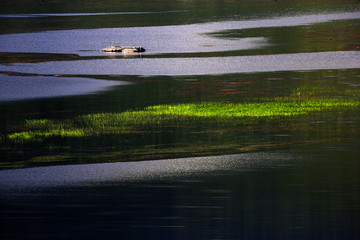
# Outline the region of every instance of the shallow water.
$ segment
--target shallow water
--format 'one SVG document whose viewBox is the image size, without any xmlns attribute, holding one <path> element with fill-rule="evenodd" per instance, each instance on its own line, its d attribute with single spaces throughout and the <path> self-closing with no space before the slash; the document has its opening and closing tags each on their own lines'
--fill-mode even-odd
<svg viewBox="0 0 360 240">
<path fill-rule="evenodd" d="M 224 39 L 212 37 L 206 34 L 220 31 L 248 29 L 269 28 L 291 26 L 306 26 L 326 22 L 355 19 L 360 19 L 360 12 L 344 12 L 335 14 L 321 14 L 290 17 L 289 16 L 272 18 L 240 21 L 225 21 L 196 24 L 168 26 L 117 28 L 55 31 L 50 31 L 30 33 L 8 34 L 0 35 L 1 48 L 8 52 L 63 53 L 73 53 L 85 56 L 104 55 L 106 56 L 110 54 L 99 51 L 97 51 L 112 44 L 126 46 L 143 46 L 147 51 L 143 54 L 176 53 L 190 53 L 228 51 L 262 48 L 268 46 L 268 39 L 259 31 L 259 36 L 251 38 L 231 39 Z"/>
<path fill-rule="evenodd" d="M 29 73 L 42 74 L 67 74 L 98 75 L 104 73 L 115 75 L 125 75 L 156 76 L 163 75 L 167 76 L 216 74 L 239 73 L 269 72 L 280 71 L 294 71 L 336 69 L 351 69 L 360 67 L 360 53 L 355 51 L 337 52 L 300 53 L 296 54 L 283 54 L 259 56 L 253 56 L 210 58 L 167 58 L 145 59 L 133 58 L 135 59 L 122 59 L 100 60 L 80 61 L 50 62 L 30 64 L 15 64 L 11 66 L 0 66 L 0 71 L 8 71 Z"/>
<path fill-rule="evenodd" d="M 161 239 L 358 239 L 360 235 L 359 147 L 360 125 L 359 109 L 321 113 L 313 117 L 260 123 L 254 126 L 228 126 L 203 122 L 191 122 L 177 126 L 159 126 L 116 135 L 95 136 L 83 139 L 59 138 L 27 145 L 6 144 L 6 134 L 19 130 L 25 121 L 34 119 L 61 120 L 65 123 L 83 114 L 116 113 L 162 104 L 213 102 L 242 103 L 293 96 L 327 98 L 358 99 L 360 82 L 358 43 L 360 15 L 358 1 L 334 4 L 330 1 L 308 1 L 295 4 L 291 1 L 244 1 L 237 3 L 230 1 L 132 1 L 120 7 L 116 6 L 113 13 L 106 13 L 98 0 L 94 11 L 86 11 L 88 5 L 65 4 L 56 10 L 42 6 L 1 13 L 1 32 L 17 34 L 0 34 L 0 52 L 8 52 L 0 58 L 0 167 L 35 167 L 0 171 L 0 239 Z M 99 49 L 112 45 L 141 45 L 146 48 L 146 53 L 129 55 L 103 53 Z M 64 55 L 61 60 L 46 53 L 78 54 L 77 61 Z M 152 161 L 116 162 L 129 159 L 133 156 Z M 14 55 L 10 53 L 41 53 L 45 55 Z M 50 167 L 33 166 L 59 165 Z"/>
</svg>

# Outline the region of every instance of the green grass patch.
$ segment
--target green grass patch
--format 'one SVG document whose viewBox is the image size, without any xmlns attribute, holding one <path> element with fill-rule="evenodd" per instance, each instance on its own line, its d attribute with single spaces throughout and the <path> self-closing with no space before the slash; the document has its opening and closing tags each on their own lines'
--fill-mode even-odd
<svg viewBox="0 0 360 240">
<path fill-rule="evenodd" d="M 55 138 L 53 137 L 60 138 L 73 138 L 84 137 L 87 135 L 86 134 L 83 130 L 79 129 L 50 129 L 52 130 L 42 131 L 26 131 L 13 133 L 8 135 L 8 139 L 13 142 L 16 143 L 25 143 L 29 141 L 42 141 L 47 138 Z"/>
<path fill-rule="evenodd" d="M 315 101 L 298 102 L 296 101 L 282 102 L 247 103 L 243 104 L 221 103 L 182 104 L 174 105 L 161 105 L 148 107 L 143 111 L 138 112 L 138 114 L 148 114 L 154 116 L 163 115 L 186 116 L 218 118 L 241 117 L 267 117 L 290 116 L 304 115 L 311 112 L 352 107 L 359 106 L 359 102 L 353 101 L 329 100 Z"/>
<path fill-rule="evenodd" d="M 217 103 L 213 102 L 199 103 L 150 106 L 138 111 L 130 111 L 119 113 L 104 113 L 83 115 L 71 120 L 58 120 L 58 121 L 46 119 L 26 120 L 23 127 L 26 131 L 12 133 L 7 135 L 7 139 L 11 142 L 16 143 L 23 143 L 41 141 L 53 138 L 77 138 L 103 135 L 128 133 L 132 130 L 143 127 L 156 126 L 160 127 L 169 126 L 189 125 L 193 122 L 200 122 L 205 123 L 214 120 L 217 122 L 235 122 L 238 124 L 252 124 L 256 121 L 261 120 L 275 119 L 279 121 L 294 117 L 307 115 L 315 112 L 338 111 L 360 107 L 360 101 L 345 99 L 334 99 L 312 100 L 303 101 L 287 100 L 279 98 L 273 101 L 258 103 Z"/>
</svg>

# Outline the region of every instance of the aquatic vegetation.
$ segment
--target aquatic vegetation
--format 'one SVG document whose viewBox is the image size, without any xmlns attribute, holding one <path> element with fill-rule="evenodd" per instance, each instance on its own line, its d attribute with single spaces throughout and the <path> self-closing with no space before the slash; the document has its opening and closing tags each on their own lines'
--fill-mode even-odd
<svg viewBox="0 0 360 240">
<path fill-rule="evenodd" d="M 327 100 L 323 101 L 317 101 L 295 102 L 297 101 L 287 102 L 283 101 L 279 102 L 249 103 L 242 104 L 224 103 L 211 103 L 191 104 L 165 105 L 153 106 L 146 108 L 144 112 L 151 115 L 172 115 L 219 118 L 236 117 L 265 117 L 288 116 L 294 116 L 306 114 L 315 111 L 327 110 L 346 107 L 352 107 L 359 106 L 359 102 L 352 102 L 336 100 Z"/>
<path fill-rule="evenodd" d="M 34 119 L 30 120 L 25 120 L 26 124 L 26 125 L 31 126 L 46 126 L 50 124 L 51 124 L 52 121 L 48 119 Z"/>
<path fill-rule="evenodd" d="M 271 81 L 255 80 L 246 75 L 239 80 L 236 75 L 218 80 L 216 76 L 196 81 L 178 80 L 175 86 L 195 86 L 207 89 L 200 101 L 195 98 L 180 101 L 174 100 L 172 104 L 154 104 L 154 100 L 149 106 L 120 112 L 115 108 L 102 108 L 104 112 L 61 115 L 50 115 L 46 118 L 25 117 L 21 122 L 12 123 L 0 134 L 0 153 L 3 160 L 0 168 L 23 167 L 57 164 L 120 161 L 127 161 L 224 154 L 280 148 L 295 144 L 308 143 L 317 139 L 326 141 L 340 138 L 357 137 L 360 105 L 360 92 L 356 81 L 340 81 L 325 77 L 331 73 L 324 71 L 307 81 L 293 82 L 288 86 L 287 78 L 277 78 Z M 215 95 L 224 90 L 236 89 L 237 94 L 231 96 Z M 260 89 L 265 93 L 253 94 Z M 306 78 L 308 73 L 302 73 L 301 77 Z M 275 77 L 267 74 L 263 77 Z M 117 96 L 112 96 L 112 103 Z M 172 79 L 164 79 L 168 82 Z"/>
<path fill-rule="evenodd" d="M 74 54 L 64 54 L 44 53 L 11 53 L 1 52 L 0 55 L 0 63 L 33 63 L 38 62 L 57 61 L 76 60 L 81 58 L 78 55 Z"/>
<path fill-rule="evenodd" d="M 86 136 L 85 132 L 83 130 L 79 129 L 50 129 L 52 130 L 44 131 L 29 131 L 19 132 L 13 133 L 8 135 L 8 139 L 15 143 L 24 143 L 28 141 L 41 141 L 46 138 L 55 137 L 59 137 L 63 138 L 68 137 L 74 138 L 75 137 L 82 137 Z"/>
<path fill-rule="evenodd" d="M 360 89 L 347 89 L 349 88 L 343 89 L 339 89 L 339 86 L 304 86 L 298 88 L 294 90 L 290 96 L 291 97 L 297 97 L 302 99 L 310 97 L 314 98 L 318 98 L 321 96 L 333 96 L 354 97 L 360 97 Z"/>
<path fill-rule="evenodd" d="M 360 101 L 345 99 L 330 99 L 299 101 L 290 100 L 285 98 L 275 98 L 276 101 L 266 101 L 259 103 L 233 103 L 211 102 L 183 104 L 158 105 L 146 107 L 142 110 L 134 111 L 128 111 L 120 113 L 104 113 L 83 115 L 71 120 L 58 120 L 58 121 L 46 119 L 26 120 L 23 127 L 26 131 L 12 133 L 7 136 L 8 140 L 15 143 L 22 143 L 40 141 L 51 138 L 76 138 L 103 135 L 128 133 L 135 129 L 140 127 L 159 126 L 169 126 L 190 124 L 194 121 L 200 121 L 204 122 L 212 120 L 219 122 L 223 121 L 227 122 L 234 122 L 238 124 L 253 124 L 256 120 L 267 119 L 275 119 L 279 121 L 316 112 L 327 111 L 337 111 L 356 108 L 360 108 Z"/>
</svg>

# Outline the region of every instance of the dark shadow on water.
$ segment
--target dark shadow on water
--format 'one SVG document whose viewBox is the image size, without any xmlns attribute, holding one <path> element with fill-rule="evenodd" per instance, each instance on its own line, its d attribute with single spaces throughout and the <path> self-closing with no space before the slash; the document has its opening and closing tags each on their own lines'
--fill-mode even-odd
<svg viewBox="0 0 360 240">
<path fill-rule="evenodd" d="M 340 238 L 357 239 L 360 235 L 358 228 L 360 217 L 359 207 L 360 193 L 358 189 L 359 176 L 357 172 L 359 151 L 344 152 L 345 148 L 359 149 L 359 141 L 345 141 L 328 144 L 316 144 L 311 147 L 292 147 L 286 150 L 203 158 L 167 160 L 141 163 L 119 164 L 106 170 L 106 165 L 88 165 L 77 174 L 76 165 L 72 174 L 71 166 L 57 167 L 60 171 L 44 168 L 13 171 L 14 175 L 8 175 L 6 171 L 1 171 L 0 176 L 7 176 L 0 189 L 1 193 L 1 236 L 5 239 L 61 239 L 65 238 L 88 239 L 116 239 L 120 238 L 131 239 L 265 239 L 335 239 Z M 23 176 L 33 171 L 40 180 L 43 171 L 45 175 L 52 172 L 49 182 L 34 179 L 27 183 L 17 179 L 17 173 Z M 15 184 L 10 190 L 3 186 L 11 186 L 13 178 Z M 16 182 L 21 183 L 16 188 Z"/>
</svg>

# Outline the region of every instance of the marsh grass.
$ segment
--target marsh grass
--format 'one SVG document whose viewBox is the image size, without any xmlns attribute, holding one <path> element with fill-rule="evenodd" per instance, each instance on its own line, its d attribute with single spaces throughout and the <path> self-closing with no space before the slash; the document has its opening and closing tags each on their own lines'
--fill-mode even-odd
<svg viewBox="0 0 360 240">
<path fill-rule="evenodd" d="M 211 128 L 211 123 L 237 125 L 241 125 L 258 124 L 265 120 L 284 121 L 301 116 L 305 116 L 316 112 L 341 111 L 360 107 L 360 101 L 348 99 L 319 99 L 302 101 L 286 98 L 274 98 L 273 101 L 265 101 L 261 103 L 235 103 L 211 102 L 184 104 L 157 105 L 147 107 L 142 110 L 132 111 L 128 111 L 120 113 L 106 113 L 90 114 L 79 116 L 73 119 L 65 120 L 54 120 L 44 119 L 26 120 L 22 128 L 27 130 L 12 133 L 7 135 L 7 140 L 16 144 L 21 144 L 29 142 L 41 142 L 47 139 L 62 138 L 78 138 L 96 136 L 122 134 L 129 133 L 138 129 L 151 127 L 184 126 L 195 123 L 207 125 L 208 123 Z"/>
<path fill-rule="evenodd" d="M 323 111 L 359 106 L 357 102 L 344 101 L 338 100 L 327 100 L 323 101 L 315 100 L 317 101 L 296 102 L 298 101 L 286 102 L 284 101 L 278 102 L 248 103 L 241 104 L 225 103 L 212 103 L 190 104 L 166 105 L 151 106 L 145 109 L 141 114 L 148 114 L 154 116 L 162 115 L 177 116 L 184 116 L 205 117 L 221 119 L 230 117 L 234 118 L 249 117 L 263 117 L 292 116 L 304 115 L 312 112 L 325 110 Z"/>
<path fill-rule="evenodd" d="M 360 91 L 355 83 L 321 80 L 322 75 L 310 83 L 293 86 L 285 91 L 278 91 L 279 83 L 273 88 L 262 85 L 262 88 L 276 89 L 262 94 L 240 96 L 239 98 L 221 97 L 212 94 L 220 91 L 224 86 L 216 81 L 206 101 L 191 100 L 187 103 L 159 104 L 121 112 L 109 112 L 63 116 L 59 118 L 28 119 L 10 126 L 0 134 L 0 156 L 3 160 L 0 164 L 0 169 L 43 165 L 130 161 L 225 154 L 283 148 L 295 144 L 311 143 L 315 141 L 329 141 L 339 138 L 358 137 L 359 129 Z M 252 84 L 232 84 L 246 92 L 256 91 Z"/>
<path fill-rule="evenodd" d="M 79 129 L 51 129 L 53 130 L 43 131 L 27 131 L 10 134 L 8 137 L 9 139 L 10 140 L 16 143 L 24 143 L 28 141 L 41 141 L 47 138 L 55 137 L 66 138 L 70 137 L 71 138 L 83 137 L 87 135 L 85 133 L 83 130 Z"/>
</svg>

